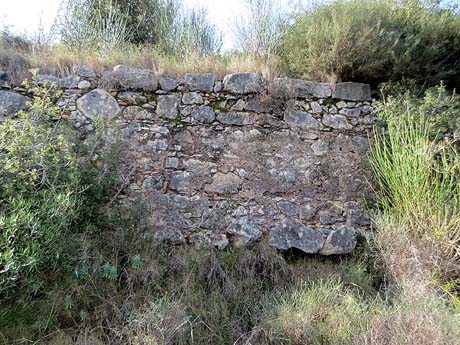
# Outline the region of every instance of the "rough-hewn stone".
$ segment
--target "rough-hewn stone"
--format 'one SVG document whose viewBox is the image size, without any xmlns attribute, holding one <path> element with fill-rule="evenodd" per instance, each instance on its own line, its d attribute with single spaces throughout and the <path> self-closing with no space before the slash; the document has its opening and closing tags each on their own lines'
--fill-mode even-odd
<svg viewBox="0 0 460 345">
<path fill-rule="evenodd" d="M 323 246 L 325 241 L 321 233 L 310 228 L 302 224 L 286 218 L 284 219 L 273 228 L 271 230 L 269 244 L 277 249 L 284 250 L 295 248 L 307 253 L 317 253 Z"/>
<path fill-rule="evenodd" d="M 325 83 L 322 83 L 297 79 L 283 78 L 276 78 L 270 82 L 269 90 L 270 94 L 274 97 L 281 98 L 318 98 L 326 98 L 331 96 L 331 89 L 329 85 Z"/>
<path fill-rule="evenodd" d="M 325 255 L 341 254 L 345 254 L 349 253 L 353 251 L 356 245 L 356 235 L 354 229 L 346 226 L 341 226 L 340 228 L 334 229 L 329 233 L 324 245 L 319 252 L 320 254 Z"/>
<path fill-rule="evenodd" d="M 26 103 L 29 99 L 23 95 L 13 92 L 0 90 L 0 117 L 9 115 L 13 115 L 20 110 L 25 110 L 27 106 L 26 107 Z"/>
<path fill-rule="evenodd" d="M 124 65 L 116 65 L 111 73 L 106 73 L 103 79 L 103 84 L 106 84 L 110 86 L 114 86 L 130 90 L 132 89 L 136 90 L 137 89 L 145 91 L 153 91 L 157 90 L 158 86 L 158 79 L 152 70 L 142 69 L 131 67 Z"/>
<path fill-rule="evenodd" d="M 235 74 L 230 74 L 224 77 L 223 83 L 224 85 L 224 91 L 225 91 L 237 94 L 244 94 L 259 93 L 261 90 L 261 77 L 254 73 L 233 73 Z"/>
<path fill-rule="evenodd" d="M 357 101 L 366 101 L 371 99 L 370 85 L 366 84 L 350 82 L 345 82 L 336 84 L 333 93 L 332 97 L 339 99 Z"/>
<path fill-rule="evenodd" d="M 317 120 L 310 114 L 306 112 L 287 109 L 284 114 L 284 120 L 292 127 L 296 127 L 309 130 L 318 130 L 322 128 L 321 123 Z"/>
<path fill-rule="evenodd" d="M 95 89 L 86 94 L 77 100 L 76 103 L 77 108 L 88 118 L 93 119 L 98 116 L 105 117 L 114 117 L 120 115 L 121 110 L 115 98 L 103 89 Z"/>
<path fill-rule="evenodd" d="M 190 91 L 205 91 L 212 92 L 216 78 L 214 74 L 210 73 L 189 73 L 184 75 L 184 80 L 190 87 Z"/>
</svg>

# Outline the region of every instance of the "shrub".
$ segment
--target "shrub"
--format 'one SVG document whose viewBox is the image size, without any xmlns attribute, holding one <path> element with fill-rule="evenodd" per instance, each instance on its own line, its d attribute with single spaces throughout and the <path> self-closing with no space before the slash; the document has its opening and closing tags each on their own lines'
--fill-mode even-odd
<svg viewBox="0 0 460 345">
<path fill-rule="evenodd" d="M 389 80 L 398 80 L 404 77 L 412 78 L 423 84 L 434 85 L 443 80 L 450 86 L 458 85 L 460 78 L 460 65 L 457 58 L 460 52 L 460 15 L 448 9 L 440 9 L 434 6 L 427 6 L 416 0 L 397 2 L 386 0 L 336 0 L 330 3 L 317 6 L 310 11 L 299 16 L 289 28 L 282 45 L 282 54 L 290 72 L 305 77 L 326 80 L 348 81 L 353 80 L 375 84 Z"/>
</svg>

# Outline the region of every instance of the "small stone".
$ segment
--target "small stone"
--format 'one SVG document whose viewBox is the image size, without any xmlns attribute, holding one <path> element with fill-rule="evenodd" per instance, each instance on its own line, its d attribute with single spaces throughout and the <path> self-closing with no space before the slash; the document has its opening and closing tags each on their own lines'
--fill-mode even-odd
<svg viewBox="0 0 460 345">
<path fill-rule="evenodd" d="M 354 229 L 346 226 L 342 226 L 334 230 L 332 230 L 329 234 L 322 248 L 319 252 L 319 254 L 324 255 L 342 254 L 346 254 L 352 252 L 356 245 L 356 235 Z"/>
<path fill-rule="evenodd" d="M 198 93 L 194 92 L 190 92 L 188 93 L 184 93 L 182 99 L 182 103 L 188 105 L 199 104 L 203 104 L 204 102 L 202 96 Z"/>
<path fill-rule="evenodd" d="M 165 168 L 173 168 L 177 169 L 179 166 L 179 159 L 176 157 L 167 157 L 165 160 Z"/>
<path fill-rule="evenodd" d="M 235 125 L 239 126 L 248 125 L 254 124 L 256 121 L 256 117 L 254 114 L 246 113 L 228 112 L 224 112 L 226 113 L 222 113 L 218 114 L 217 119 L 220 122 L 224 124 L 231 125 Z"/>
<path fill-rule="evenodd" d="M 311 105 L 312 113 L 316 113 L 314 114 L 321 113 L 323 111 L 322 106 L 317 102 L 312 102 Z"/>
<path fill-rule="evenodd" d="M 308 130 L 317 130 L 321 129 L 321 125 L 319 121 L 315 119 L 312 115 L 306 112 L 299 111 L 293 110 L 286 110 L 284 113 L 284 119 L 288 124 L 289 126 L 293 127 L 297 127 Z"/>
<path fill-rule="evenodd" d="M 359 116 L 361 113 L 361 109 L 359 108 L 351 108 L 353 109 L 343 108 L 345 109 L 341 109 L 339 113 L 344 115 L 348 117 L 359 117 Z"/>
<path fill-rule="evenodd" d="M 320 139 L 311 145 L 311 149 L 312 149 L 315 155 L 320 156 L 325 155 L 329 150 L 329 144 L 325 141 L 321 139 Z"/>
<path fill-rule="evenodd" d="M 241 184 L 241 179 L 238 175 L 231 173 L 224 173 L 218 172 L 213 176 L 212 183 L 205 186 L 205 190 L 208 192 L 215 193 L 219 194 L 234 193 L 238 192 Z"/>
<path fill-rule="evenodd" d="M 299 210 L 298 206 L 290 202 L 286 201 L 280 201 L 277 203 L 278 209 L 279 207 L 280 212 L 287 216 L 294 216 L 298 215 L 299 211 Z"/>
<path fill-rule="evenodd" d="M 91 87 L 91 83 L 90 82 L 86 80 L 83 80 L 78 83 L 78 88 L 84 90 L 89 89 Z"/>
<path fill-rule="evenodd" d="M 194 119 L 199 122 L 206 123 L 210 123 L 214 121 L 216 117 L 214 112 L 212 108 L 208 106 L 200 106 L 198 107 L 193 109 L 191 114 Z"/>
<path fill-rule="evenodd" d="M 125 91 L 123 92 L 122 92 L 117 95 L 117 99 L 121 101 L 126 102 L 130 105 L 144 105 L 145 108 L 149 108 L 148 105 L 143 103 L 147 103 L 147 98 L 143 95 L 141 93 L 129 91 Z"/>
<path fill-rule="evenodd" d="M 137 106 L 129 106 L 124 109 L 123 113 L 123 117 L 129 119 L 152 119 L 156 115 L 152 113 L 141 107 Z"/>
<path fill-rule="evenodd" d="M 161 89 L 168 92 L 171 91 L 172 91 L 178 87 L 179 83 L 177 80 L 171 77 L 167 76 L 161 76 L 159 80 L 159 84 Z"/>
<path fill-rule="evenodd" d="M 179 112 L 181 99 L 180 95 L 160 95 L 158 99 L 158 103 L 156 113 L 162 117 L 171 119 L 175 119 L 179 117 Z"/>
<path fill-rule="evenodd" d="M 155 139 L 152 143 L 152 147 L 155 149 L 160 151 L 164 151 L 168 149 L 168 141 L 165 139 Z"/>
<path fill-rule="evenodd" d="M 323 124 L 332 128 L 340 130 L 340 129 L 344 129 L 348 130 L 352 128 L 352 127 L 347 121 L 346 117 L 342 115 L 334 115 L 326 114 L 323 118 Z"/>
<path fill-rule="evenodd" d="M 262 233 L 258 227 L 246 217 L 237 220 L 232 222 L 226 229 L 226 233 L 231 235 L 233 239 L 233 243 L 237 246 L 246 246 L 259 239 L 262 235 Z"/>
<path fill-rule="evenodd" d="M 184 193 L 188 193 L 190 191 L 191 181 L 191 175 L 188 171 L 184 171 L 182 172 L 175 172 L 171 174 L 170 179 L 169 187 L 170 189 L 182 194 Z"/>
</svg>

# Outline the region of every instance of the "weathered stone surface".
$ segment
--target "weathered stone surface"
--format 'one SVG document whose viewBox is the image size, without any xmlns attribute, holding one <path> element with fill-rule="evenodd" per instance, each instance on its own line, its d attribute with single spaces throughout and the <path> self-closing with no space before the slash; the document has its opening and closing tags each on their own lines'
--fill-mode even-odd
<svg viewBox="0 0 460 345">
<path fill-rule="evenodd" d="M 93 119 L 98 116 L 105 117 L 114 117 L 120 115 L 121 110 L 115 98 L 103 89 L 95 89 L 78 99 L 76 103 L 78 109 L 88 118 Z"/>
<path fill-rule="evenodd" d="M 103 79 L 103 84 L 106 84 L 110 86 L 114 85 L 122 88 L 130 90 L 132 89 L 136 90 L 137 89 L 145 91 L 153 91 L 157 90 L 158 86 L 158 79 L 152 70 L 142 69 L 131 67 L 124 65 L 118 65 L 114 67 L 112 72 L 105 75 Z"/>
<path fill-rule="evenodd" d="M 179 166 L 179 158 L 175 157 L 167 157 L 165 160 L 165 168 L 172 168 L 177 169 Z"/>
<path fill-rule="evenodd" d="M 312 149 L 315 155 L 320 156 L 327 154 L 329 150 L 329 144 L 328 142 L 321 139 L 318 139 L 316 142 L 311 145 L 311 149 Z"/>
<path fill-rule="evenodd" d="M 175 79 L 171 77 L 167 76 L 162 76 L 161 78 L 160 76 L 159 82 L 160 88 L 165 91 L 171 91 L 177 88 L 179 84 L 179 82 Z"/>
<path fill-rule="evenodd" d="M 334 115 L 326 114 L 323 118 L 323 124 L 330 127 L 334 129 L 339 129 L 337 130 L 345 129 L 347 130 L 352 128 L 352 127 L 348 122 L 345 116 L 341 115 Z"/>
<path fill-rule="evenodd" d="M 166 230 L 159 230 L 155 231 L 154 236 L 155 239 L 159 241 L 168 243 L 173 244 L 181 244 L 185 243 L 185 239 L 182 233 L 179 231 L 175 229 L 170 229 Z"/>
<path fill-rule="evenodd" d="M 236 73 L 230 74 L 225 76 L 223 81 L 224 87 L 224 91 L 225 91 L 237 94 L 244 94 L 259 93 L 261 90 L 261 80 L 260 76 L 254 73 Z"/>
<path fill-rule="evenodd" d="M 86 65 L 77 65 L 73 66 L 73 72 L 74 74 L 83 78 L 96 78 L 97 76 L 95 71 L 90 67 Z"/>
<path fill-rule="evenodd" d="M 350 227 L 342 226 L 338 228 L 331 231 L 330 232 L 322 248 L 319 252 L 319 254 L 326 255 L 341 254 L 345 254 L 349 253 L 353 251 L 356 245 L 356 235 L 354 229 Z"/>
<path fill-rule="evenodd" d="M 155 117 L 155 114 L 152 113 L 141 107 L 137 106 L 127 106 L 123 111 L 123 115 L 125 118 L 132 119 L 149 119 Z"/>
<path fill-rule="evenodd" d="M 371 100 L 371 93 L 370 86 L 367 84 L 358 83 L 350 82 L 340 83 L 336 84 L 333 93 L 333 98 L 356 101 L 364 101 Z"/>
<path fill-rule="evenodd" d="M 293 203 L 292 202 L 284 201 L 279 201 L 277 204 L 278 208 L 280 211 L 282 213 L 286 215 L 291 217 L 296 216 L 299 212 L 299 207 Z"/>
<path fill-rule="evenodd" d="M 257 240 L 262 236 L 262 232 L 257 225 L 250 221 L 248 217 L 244 217 L 232 222 L 226 229 L 226 233 L 232 235 L 233 243 L 238 246 L 245 246 Z"/>
<path fill-rule="evenodd" d="M 91 87 L 91 83 L 89 81 L 85 80 L 81 80 L 78 84 L 77 87 L 82 90 L 86 90 L 90 88 Z"/>
<path fill-rule="evenodd" d="M 208 106 L 201 106 L 194 108 L 192 111 L 192 117 L 199 122 L 204 123 L 210 123 L 214 121 L 216 117 L 214 112 L 212 108 Z"/>
<path fill-rule="evenodd" d="M 278 98 L 303 98 L 303 99 L 312 97 L 317 98 L 326 98 L 331 96 L 331 89 L 329 85 L 325 83 L 321 83 L 312 81 L 307 81 L 298 79 L 284 78 L 275 78 L 269 85 L 269 91 L 272 96 Z"/>
<path fill-rule="evenodd" d="M 189 73 L 184 75 L 184 80 L 190 87 L 190 91 L 204 91 L 211 92 L 213 91 L 214 83 L 216 82 L 216 78 L 214 74 L 210 73 Z"/>
<path fill-rule="evenodd" d="M 2 116 L 13 115 L 20 110 L 24 110 L 27 108 L 26 103 L 29 99 L 23 95 L 13 92 L 0 90 L 0 117 Z"/>
<path fill-rule="evenodd" d="M 306 253 L 317 253 L 323 246 L 325 241 L 321 233 L 310 228 L 300 223 L 298 223 L 286 218 L 271 229 L 269 244 L 274 247 L 281 250 L 285 250 L 293 248 L 298 249 Z"/>
<path fill-rule="evenodd" d="M 179 117 L 179 112 L 181 99 L 180 95 L 172 94 L 174 95 L 160 95 L 158 98 L 158 103 L 156 111 L 157 114 L 165 118 L 174 119 Z"/>
<path fill-rule="evenodd" d="M 145 103 L 147 103 L 147 98 L 143 95 L 141 93 L 129 91 L 125 91 L 118 94 L 117 97 L 120 101 L 127 102 L 129 106 L 130 105 L 137 105 L 139 106 Z"/>
<path fill-rule="evenodd" d="M 67 76 L 69 77 L 60 78 L 58 81 L 58 86 L 61 88 L 65 88 L 69 89 L 74 88 L 78 88 L 79 83 L 80 79 L 78 76 Z"/>
<path fill-rule="evenodd" d="M 289 126 L 294 127 L 300 128 L 308 130 L 317 130 L 321 129 L 321 123 L 317 120 L 310 114 L 306 112 L 298 111 L 289 109 L 284 112 L 284 119 L 288 124 Z"/>
<path fill-rule="evenodd" d="M 200 249 L 205 248 L 214 247 L 221 250 L 225 249 L 228 246 L 229 242 L 227 238 L 224 234 L 218 234 L 211 231 L 204 231 L 197 233 L 192 236 L 192 241 L 196 249 Z"/>
<path fill-rule="evenodd" d="M 219 194 L 234 193 L 238 192 L 241 185 L 241 178 L 237 175 L 233 173 L 222 173 L 218 172 L 213 176 L 212 183 L 205 186 L 205 191 Z"/>
<path fill-rule="evenodd" d="M 172 173 L 170 179 L 169 188 L 178 192 L 179 193 L 187 193 L 190 191 L 191 179 L 191 175 L 188 171 L 185 171 L 181 172 L 176 172 Z"/>
<path fill-rule="evenodd" d="M 227 113 L 222 113 L 218 114 L 217 119 L 220 122 L 227 125 L 234 125 L 238 126 L 249 125 L 254 124 L 256 121 L 256 116 L 253 114 L 247 113 L 229 112 L 225 112 Z"/>
<path fill-rule="evenodd" d="M 204 102 L 202 96 L 198 93 L 194 92 L 190 92 L 188 93 L 184 93 L 184 95 L 182 97 L 182 103 L 188 105 L 199 104 L 203 104 Z"/>
</svg>

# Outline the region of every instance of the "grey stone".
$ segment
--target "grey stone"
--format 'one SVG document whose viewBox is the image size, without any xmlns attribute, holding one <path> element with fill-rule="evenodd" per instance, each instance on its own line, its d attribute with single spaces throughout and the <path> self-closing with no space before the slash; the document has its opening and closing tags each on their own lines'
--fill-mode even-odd
<svg viewBox="0 0 460 345">
<path fill-rule="evenodd" d="M 74 88 L 78 88 L 79 83 L 80 79 L 78 76 L 67 76 L 69 77 L 61 78 L 58 81 L 58 86 L 61 88 L 65 88 L 69 89 Z"/>
<path fill-rule="evenodd" d="M 277 204 L 278 208 L 280 211 L 282 213 L 287 216 L 294 216 L 298 215 L 299 211 L 299 207 L 291 202 L 285 201 L 279 201 Z"/>
<path fill-rule="evenodd" d="M 228 246 L 229 242 L 225 234 L 218 234 L 211 231 L 203 231 L 192 235 L 191 239 L 196 249 L 200 249 L 214 247 L 221 250 L 226 248 Z"/>
<path fill-rule="evenodd" d="M 123 101 L 128 103 L 128 105 L 140 105 L 147 102 L 147 98 L 143 95 L 140 93 L 129 91 L 125 91 L 118 94 L 117 97 L 120 101 Z"/>
<path fill-rule="evenodd" d="M 216 116 L 212 108 L 208 106 L 201 106 L 194 108 L 192 111 L 192 117 L 199 122 L 204 123 L 210 123 L 214 121 Z"/>
<path fill-rule="evenodd" d="M 331 90 L 330 86 L 326 83 L 322 83 L 311 81 L 307 81 L 298 79 L 284 78 L 275 78 L 269 85 L 269 91 L 272 96 L 278 98 L 302 98 L 302 99 L 314 97 L 315 98 L 326 98 L 331 96 Z"/>
<path fill-rule="evenodd" d="M 318 208 L 317 206 L 310 204 L 304 204 L 300 209 L 300 217 L 302 220 L 309 221 L 313 220 L 317 212 Z"/>
<path fill-rule="evenodd" d="M 131 67 L 124 65 L 118 65 L 114 67 L 112 72 L 107 74 L 103 78 L 103 84 L 107 84 L 110 85 L 114 84 L 125 89 L 139 89 L 145 91 L 153 91 L 157 90 L 158 86 L 158 79 L 152 70 L 142 69 Z"/>
<path fill-rule="evenodd" d="M 73 72 L 74 74 L 83 78 L 96 78 L 96 72 L 90 67 L 86 65 L 76 65 L 74 66 L 73 67 Z"/>
<path fill-rule="evenodd" d="M 352 252 L 356 245 L 356 235 L 354 229 L 350 227 L 342 226 L 332 231 L 331 230 L 322 248 L 319 252 L 319 254 L 324 255 L 342 254 L 346 254 Z"/>
<path fill-rule="evenodd" d="M 340 83 L 336 84 L 333 93 L 333 98 L 341 99 L 343 100 L 362 101 L 371 100 L 371 93 L 370 86 L 367 84 L 358 83 L 350 82 Z"/>
<path fill-rule="evenodd" d="M 315 119 L 312 115 L 306 112 L 298 111 L 289 109 L 284 112 L 284 119 L 288 124 L 289 126 L 293 127 L 297 127 L 308 130 L 317 130 L 321 129 L 321 125 L 319 121 Z"/>
<path fill-rule="evenodd" d="M 359 108 L 351 108 L 353 109 L 343 108 L 345 109 L 341 109 L 339 113 L 344 115 L 348 117 L 359 117 L 359 116 L 361 113 L 361 109 Z"/>
<path fill-rule="evenodd" d="M 171 119 L 175 119 L 179 117 L 179 112 L 181 99 L 180 95 L 172 94 L 174 95 L 160 95 L 158 98 L 158 103 L 156 113 L 161 116 L 167 118 Z"/>
<path fill-rule="evenodd" d="M 241 111 L 245 109 L 246 103 L 243 99 L 239 99 L 231 108 L 231 111 Z"/>
<path fill-rule="evenodd" d="M 172 91 L 178 87 L 179 83 L 177 80 L 171 77 L 167 76 L 162 76 L 161 78 L 160 76 L 159 82 L 160 88 L 165 91 Z"/>
<path fill-rule="evenodd" d="M 341 115 L 337 115 L 325 114 L 322 121 L 324 125 L 331 127 L 331 128 L 340 130 L 341 129 L 345 129 L 347 130 L 352 128 L 352 127 L 348 122 L 345 116 Z"/>
<path fill-rule="evenodd" d="M 312 149 L 315 155 L 320 156 L 325 155 L 329 150 L 329 144 L 325 141 L 321 139 L 318 139 L 316 142 L 311 145 L 311 149 Z"/>
<path fill-rule="evenodd" d="M 98 116 L 105 117 L 114 117 L 120 115 L 121 110 L 115 98 L 103 89 L 95 89 L 78 99 L 76 103 L 78 110 L 82 112 L 85 116 L 91 119 Z"/>
<path fill-rule="evenodd" d="M 59 78 L 55 76 L 51 75 L 36 75 L 35 80 L 38 85 L 42 86 L 46 84 L 48 87 L 54 85 L 57 87 L 58 85 L 59 87 Z"/>
<path fill-rule="evenodd" d="M 323 110 L 321 106 L 318 102 L 312 102 L 311 105 L 312 113 L 318 114 L 316 113 L 321 113 Z"/>
<path fill-rule="evenodd" d="M 14 115 L 20 110 L 25 110 L 27 107 L 26 102 L 30 100 L 30 99 L 22 95 L 15 92 L 7 91 L 0 90 L 0 116 Z"/>
<path fill-rule="evenodd" d="M 205 186 L 205 190 L 208 192 L 215 193 L 219 194 L 234 193 L 238 192 L 241 184 L 241 179 L 238 175 L 231 173 L 225 173 L 217 172 L 213 177 L 211 183 Z"/>
<path fill-rule="evenodd" d="M 168 141 L 165 139 L 155 139 L 152 143 L 152 148 L 153 148 L 160 151 L 165 151 L 167 150 L 169 145 L 168 146 Z"/>
<path fill-rule="evenodd" d="M 155 117 L 155 114 L 152 113 L 141 107 L 137 106 L 128 106 L 123 110 L 123 114 L 124 118 L 131 119 L 151 119 Z"/>
<path fill-rule="evenodd" d="M 244 246 L 248 245 L 257 240 L 262 236 L 262 232 L 257 225 L 250 221 L 248 217 L 244 217 L 239 219 L 232 222 L 226 229 L 226 233 L 231 235 L 233 239 L 233 243 L 237 246 Z"/>
<path fill-rule="evenodd" d="M 189 73 L 184 75 L 184 81 L 190 85 L 190 91 L 203 91 L 212 92 L 216 78 L 214 74 L 210 73 Z"/>
<path fill-rule="evenodd" d="M 178 168 L 179 166 L 179 159 L 176 157 L 167 157 L 165 160 L 165 168 Z"/>
<path fill-rule="evenodd" d="M 347 212 L 347 224 L 351 225 L 352 226 L 368 226 L 372 223 L 371 222 L 369 215 L 366 211 L 359 209 L 348 209 Z"/>
<path fill-rule="evenodd" d="M 181 172 L 175 172 L 171 174 L 170 179 L 169 188 L 176 191 L 177 192 L 183 194 L 190 192 L 191 182 L 191 175 L 188 171 L 185 171 Z"/>
<path fill-rule="evenodd" d="M 182 97 L 182 103 L 188 105 L 199 104 L 203 104 L 204 102 L 202 96 L 198 93 L 194 92 L 190 92 L 188 93 L 184 93 Z"/>
<path fill-rule="evenodd" d="M 248 125 L 254 124 L 256 121 L 256 116 L 253 114 L 248 113 L 228 112 L 224 112 L 226 113 L 222 113 L 218 114 L 217 119 L 220 122 L 224 124 L 231 125 L 235 125 L 239 126 Z"/>
<path fill-rule="evenodd" d="M 225 75 L 223 82 L 224 86 L 224 91 L 233 93 L 238 94 L 244 94 L 259 93 L 261 90 L 261 80 L 260 76 L 254 73 L 236 73 L 232 74 Z"/>
<path fill-rule="evenodd" d="M 91 83 L 89 81 L 85 80 L 81 80 L 78 84 L 77 86 L 79 89 L 86 90 L 90 88 L 91 87 Z"/>
<path fill-rule="evenodd" d="M 269 242 L 270 245 L 278 249 L 283 250 L 294 248 L 298 249 L 306 253 L 317 253 L 323 246 L 325 241 L 321 233 L 310 228 L 300 223 L 298 223 L 286 218 L 274 226 L 271 230 Z"/>
</svg>

